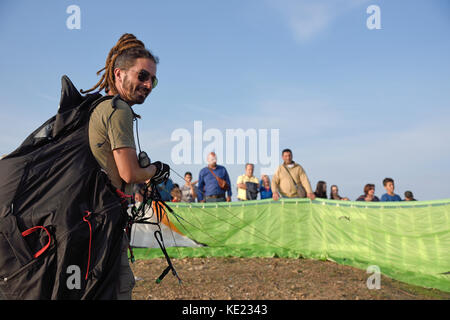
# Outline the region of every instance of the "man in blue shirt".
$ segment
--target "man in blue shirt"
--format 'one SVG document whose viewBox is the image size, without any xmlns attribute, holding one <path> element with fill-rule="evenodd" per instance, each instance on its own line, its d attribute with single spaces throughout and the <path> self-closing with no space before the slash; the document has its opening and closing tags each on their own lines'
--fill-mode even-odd
<svg viewBox="0 0 450 320">
<path fill-rule="evenodd" d="M 381 200 L 382 201 L 402 201 L 401 197 L 398 195 L 394 193 L 394 180 L 391 178 L 385 178 L 383 181 L 383 185 L 385 188 L 387 192 L 387 193 L 382 195 Z"/>
<path fill-rule="evenodd" d="M 217 165 L 217 158 L 215 153 L 211 152 L 208 156 L 208 167 L 203 168 L 199 173 L 198 188 L 198 198 L 199 202 L 223 202 L 225 201 L 230 202 L 232 193 L 230 180 L 227 171 L 224 166 Z M 223 179 L 227 184 L 224 189 L 220 188 L 218 180 Z M 228 195 L 225 198 L 225 193 Z"/>
</svg>

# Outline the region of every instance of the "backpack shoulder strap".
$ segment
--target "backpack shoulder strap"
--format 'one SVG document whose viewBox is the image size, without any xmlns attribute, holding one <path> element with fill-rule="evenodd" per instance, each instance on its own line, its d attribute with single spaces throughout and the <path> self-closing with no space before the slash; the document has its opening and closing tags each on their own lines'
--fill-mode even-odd
<svg viewBox="0 0 450 320">
<path fill-rule="evenodd" d="M 94 101 L 92 103 L 89 108 L 89 113 L 93 113 L 92 112 L 101 102 L 113 99 L 115 97 L 110 95 L 105 95 L 100 97 Z"/>
<path fill-rule="evenodd" d="M 298 185 L 295 180 L 292 176 L 289 170 L 283 165 L 282 165 L 285 170 L 286 170 L 293 182 L 295 187 L 296 187 L 297 189 Z"/>
</svg>

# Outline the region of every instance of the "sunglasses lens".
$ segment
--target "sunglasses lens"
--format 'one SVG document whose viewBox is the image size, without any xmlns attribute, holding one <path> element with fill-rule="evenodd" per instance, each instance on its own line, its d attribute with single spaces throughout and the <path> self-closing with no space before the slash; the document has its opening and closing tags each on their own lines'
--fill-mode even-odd
<svg viewBox="0 0 450 320">
<path fill-rule="evenodd" d="M 138 75 L 138 80 L 142 82 L 148 81 L 149 77 L 150 79 L 150 74 L 145 70 L 141 70 Z"/>
<path fill-rule="evenodd" d="M 151 77 L 150 73 L 145 70 L 141 70 L 138 75 L 138 80 L 142 82 L 146 82 L 147 81 L 151 78 L 153 88 L 157 86 L 158 82 L 158 80 L 156 77 L 156 76 Z"/>
</svg>

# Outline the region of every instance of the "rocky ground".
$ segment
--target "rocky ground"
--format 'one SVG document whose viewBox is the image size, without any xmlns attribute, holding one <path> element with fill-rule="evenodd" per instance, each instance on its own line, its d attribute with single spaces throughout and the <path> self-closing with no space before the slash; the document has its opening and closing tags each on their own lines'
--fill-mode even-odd
<svg viewBox="0 0 450 320">
<path fill-rule="evenodd" d="M 167 265 L 165 259 L 138 260 L 131 266 L 137 279 L 132 299 L 141 300 L 177 300 L 181 299 L 200 300 L 294 300 L 302 299 L 373 300 L 445 299 L 450 301 L 450 293 L 410 285 L 382 276 L 380 289 L 369 290 L 366 283 L 369 276 L 365 271 L 327 261 L 320 261 L 305 259 L 259 258 L 186 258 L 182 259 L 173 259 L 173 264 L 183 281 L 181 286 L 177 280 L 170 272 L 160 284 L 155 283 L 156 279 Z"/>
</svg>

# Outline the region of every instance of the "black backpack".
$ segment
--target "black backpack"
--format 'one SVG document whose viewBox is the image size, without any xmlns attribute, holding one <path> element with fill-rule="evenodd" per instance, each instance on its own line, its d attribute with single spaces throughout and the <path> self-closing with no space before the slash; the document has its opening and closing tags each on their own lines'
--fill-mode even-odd
<svg viewBox="0 0 450 320">
<path fill-rule="evenodd" d="M 100 167 L 90 150 L 88 138 L 88 126 L 90 113 L 100 102 L 112 98 L 98 93 L 81 96 L 67 76 L 63 76 L 60 105 L 57 114 L 39 127 L 18 148 L 0 161 L 0 299 L 115 299 L 120 263 L 122 238 L 127 220 L 127 215 L 107 175 Z"/>
</svg>

